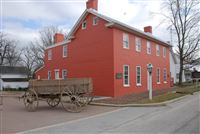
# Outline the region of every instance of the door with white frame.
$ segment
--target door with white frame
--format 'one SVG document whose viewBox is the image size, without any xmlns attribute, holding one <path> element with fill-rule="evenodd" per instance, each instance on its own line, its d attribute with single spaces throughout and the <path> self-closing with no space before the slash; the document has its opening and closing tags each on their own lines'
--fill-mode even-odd
<svg viewBox="0 0 200 134">
<path fill-rule="evenodd" d="M 55 71 L 55 79 L 59 79 L 59 70 L 57 68 Z"/>
</svg>

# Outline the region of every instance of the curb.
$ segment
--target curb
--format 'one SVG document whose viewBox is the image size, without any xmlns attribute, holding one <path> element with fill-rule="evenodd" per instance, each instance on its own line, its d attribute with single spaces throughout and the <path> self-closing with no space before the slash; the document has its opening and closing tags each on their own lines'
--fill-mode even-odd
<svg viewBox="0 0 200 134">
<path fill-rule="evenodd" d="M 183 99 L 189 96 L 192 96 L 190 95 L 184 95 L 184 96 L 174 99 L 159 103 L 154 103 L 140 104 L 118 104 L 104 103 L 99 103 L 91 102 L 90 105 L 104 106 L 115 107 L 156 107 L 165 106 L 169 104 Z"/>
</svg>

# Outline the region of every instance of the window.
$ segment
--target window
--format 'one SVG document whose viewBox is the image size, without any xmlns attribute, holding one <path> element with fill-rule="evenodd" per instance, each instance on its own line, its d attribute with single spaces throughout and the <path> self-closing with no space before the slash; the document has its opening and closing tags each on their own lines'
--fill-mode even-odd
<svg viewBox="0 0 200 134">
<path fill-rule="evenodd" d="M 52 79 L 51 78 L 51 71 L 48 71 L 48 80 Z"/>
<path fill-rule="evenodd" d="M 64 45 L 63 48 L 63 57 L 67 57 L 67 45 Z"/>
<path fill-rule="evenodd" d="M 160 49 L 159 45 L 156 45 L 156 56 L 160 56 Z"/>
<path fill-rule="evenodd" d="M 97 25 L 98 23 L 98 19 L 99 21 L 98 17 L 94 16 L 96 17 L 93 17 L 93 25 Z"/>
<path fill-rule="evenodd" d="M 50 50 L 52 49 L 48 50 L 48 60 L 52 60 L 52 50 Z"/>
<path fill-rule="evenodd" d="M 166 55 L 166 49 L 167 48 L 163 47 L 163 56 L 165 59 Z"/>
<path fill-rule="evenodd" d="M 151 44 L 148 40 L 147 43 L 147 54 L 151 54 Z"/>
<path fill-rule="evenodd" d="M 85 20 L 82 24 L 82 29 L 86 29 L 87 24 Z"/>
<path fill-rule="evenodd" d="M 129 81 L 130 83 L 129 78 L 129 65 L 124 65 L 124 69 L 123 72 L 124 76 L 123 83 L 125 87 L 130 86 L 130 85 Z"/>
<path fill-rule="evenodd" d="M 55 71 L 55 79 L 59 79 L 59 70 L 57 68 Z"/>
<path fill-rule="evenodd" d="M 167 81 L 167 72 L 165 67 L 163 71 L 163 75 L 164 83 L 168 82 Z"/>
<path fill-rule="evenodd" d="M 137 86 L 141 86 L 141 66 L 136 66 L 136 84 Z"/>
<path fill-rule="evenodd" d="M 157 80 L 157 84 L 160 84 L 160 69 L 158 67 L 157 70 L 156 74 Z"/>
<path fill-rule="evenodd" d="M 67 70 L 62 70 L 62 77 L 63 79 L 67 79 Z"/>
<path fill-rule="evenodd" d="M 137 37 L 136 38 L 136 43 L 135 41 L 136 47 L 136 51 L 140 52 L 141 50 L 141 39 Z"/>
<path fill-rule="evenodd" d="M 129 49 L 129 35 L 125 33 L 123 33 L 123 48 Z"/>
</svg>

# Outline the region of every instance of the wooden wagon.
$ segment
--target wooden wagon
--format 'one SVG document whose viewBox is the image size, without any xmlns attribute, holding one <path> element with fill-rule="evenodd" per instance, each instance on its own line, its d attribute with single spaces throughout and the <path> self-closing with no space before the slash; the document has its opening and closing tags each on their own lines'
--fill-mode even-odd
<svg viewBox="0 0 200 134">
<path fill-rule="evenodd" d="M 25 108 L 29 111 L 34 111 L 38 108 L 39 100 L 45 100 L 48 104 L 49 106 L 54 107 L 58 106 L 59 103 L 61 103 L 64 109 L 70 112 L 79 112 L 83 110 L 90 100 L 92 89 L 92 80 L 89 78 L 81 78 L 79 79 L 56 80 L 30 80 L 29 83 L 29 88 L 25 93 L 23 97 Z"/>
</svg>

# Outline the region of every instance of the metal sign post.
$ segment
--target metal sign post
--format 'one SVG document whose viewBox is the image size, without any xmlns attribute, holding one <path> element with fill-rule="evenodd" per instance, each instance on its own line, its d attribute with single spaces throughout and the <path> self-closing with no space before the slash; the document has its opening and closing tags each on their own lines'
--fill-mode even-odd
<svg viewBox="0 0 200 134">
<path fill-rule="evenodd" d="M 149 99 L 152 100 L 152 73 L 153 65 L 151 64 L 147 64 L 147 68 L 149 75 L 148 79 L 149 85 L 148 83 L 149 87 L 148 86 L 149 89 Z"/>
</svg>

